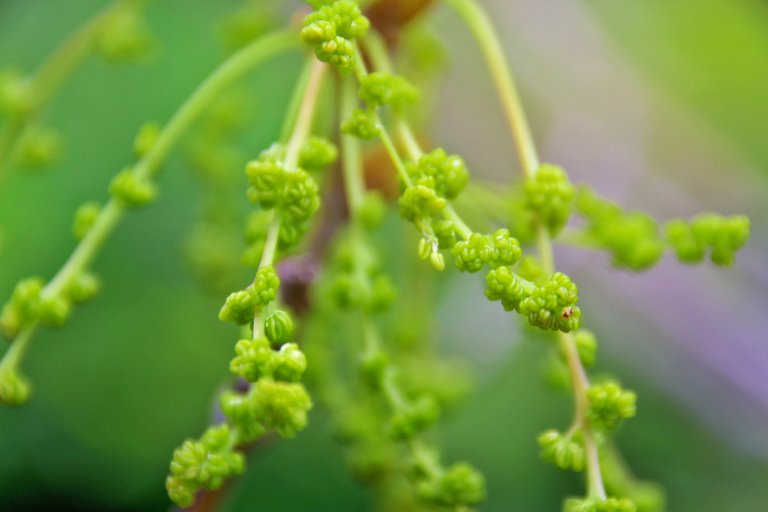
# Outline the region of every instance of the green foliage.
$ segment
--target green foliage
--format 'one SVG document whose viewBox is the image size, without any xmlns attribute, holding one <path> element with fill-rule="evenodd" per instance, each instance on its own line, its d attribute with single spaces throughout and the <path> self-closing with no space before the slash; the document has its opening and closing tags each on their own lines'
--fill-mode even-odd
<svg viewBox="0 0 768 512">
<path fill-rule="evenodd" d="M 584 499 L 574 498 L 570 498 L 564 503 L 563 512 L 636 512 L 637 508 L 630 500 L 623 498 L 615 498 L 611 497 L 606 499 L 590 498 Z"/>
</svg>

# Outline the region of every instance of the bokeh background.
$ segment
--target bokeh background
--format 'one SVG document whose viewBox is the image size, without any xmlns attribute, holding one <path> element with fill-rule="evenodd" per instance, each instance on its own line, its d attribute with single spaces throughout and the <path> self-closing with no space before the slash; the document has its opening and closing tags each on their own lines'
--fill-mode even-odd
<svg viewBox="0 0 768 512">
<path fill-rule="evenodd" d="M 610 269 L 607 256 L 559 248 L 559 264 L 580 284 L 586 319 L 601 339 L 600 368 L 613 370 L 640 395 L 638 417 L 624 426 L 617 439 L 638 476 L 657 480 L 667 488 L 670 511 L 722 510 L 752 512 L 768 511 L 768 231 L 768 4 L 757 0 L 647 0 L 643 1 L 488 0 L 518 78 L 544 159 L 565 165 L 575 182 L 590 182 L 602 194 L 663 219 L 711 210 L 726 214 L 745 213 L 752 217 L 753 237 L 732 270 L 681 266 L 668 257 L 653 271 L 633 276 Z M 36 386 L 35 399 L 19 410 L 0 410 L 0 510 L 167 510 L 163 481 L 172 449 L 185 437 L 197 435 L 208 422 L 215 389 L 224 381 L 234 332 L 215 317 L 223 296 L 203 292 L 182 261 L 181 248 L 200 214 L 200 187 L 177 153 L 160 176 L 161 201 L 126 218 L 94 266 L 107 284 L 101 297 L 77 312 L 66 330 L 40 332 L 24 367 Z M 69 231 L 72 212 L 85 199 L 103 199 L 112 174 L 131 161 L 131 140 L 146 119 L 164 120 L 223 56 L 215 22 L 239 6 L 235 1 L 165 0 L 152 3 L 148 18 L 159 43 L 151 58 L 138 66 L 114 66 L 92 58 L 68 83 L 43 116 L 66 140 L 66 152 L 53 170 L 40 176 L 14 173 L 0 196 L 0 296 L 6 297 L 20 276 L 52 276 L 74 245 Z M 568 422 L 569 398 L 549 392 L 538 374 L 544 349 L 495 305 L 479 299 L 483 283 L 470 276 L 450 276 L 441 287 L 434 333 L 446 352 L 469 357 L 476 375 L 473 395 L 438 428 L 446 459 L 468 458 L 488 477 L 489 497 L 482 511 L 557 511 L 562 495 L 579 492 L 581 482 L 538 461 L 535 437 L 542 429 Z M 228 511 L 356 511 L 369 509 L 371 497 L 348 476 L 321 407 L 314 409 L 310 428 L 293 441 L 273 444 L 257 453 L 221 508 Z M 479 180 L 503 184 L 519 171 L 477 47 L 452 13 L 440 8 L 431 23 L 450 56 L 432 124 L 433 139 L 464 155 Z M 96 0 L 0 0 L 0 65 L 13 64 L 31 71 L 58 42 L 104 3 Z M 292 81 L 301 63 L 295 56 L 263 66 L 249 81 L 254 116 L 239 144 L 254 155 L 275 139 Z"/>
</svg>

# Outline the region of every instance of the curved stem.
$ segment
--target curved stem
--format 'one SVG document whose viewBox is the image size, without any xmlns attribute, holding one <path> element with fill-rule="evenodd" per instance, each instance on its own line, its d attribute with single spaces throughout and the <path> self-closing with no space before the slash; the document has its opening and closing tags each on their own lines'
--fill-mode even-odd
<svg viewBox="0 0 768 512">
<path fill-rule="evenodd" d="M 531 179 L 535 176 L 539 166 L 538 157 L 529 126 L 512 73 L 505 59 L 500 41 L 488 16 L 474 0 L 444 0 L 458 12 L 469 27 L 478 42 L 490 69 L 498 93 L 503 104 L 508 124 L 517 147 L 521 165 L 526 178 Z M 559 340 L 567 356 L 569 372 L 573 387 L 575 415 L 574 421 L 579 425 L 583 433 L 587 464 L 588 496 L 604 499 L 606 495 L 602 479 L 598 450 L 592 429 L 587 417 L 587 405 L 586 393 L 589 387 L 589 380 L 579 357 L 573 334 L 558 332 Z M 539 223 L 537 235 L 537 246 L 543 269 L 549 274 L 554 273 L 556 266 L 551 237 L 544 225 Z"/>
<path fill-rule="evenodd" d="M 26 128 L 46 105 L 58 90 L 90 53 L 94 41 L 105 20 L 114 15 L 117 11 L 125 6 L 125 0 L 118 0 L 104 8 L 82 25 L 52 52 L 29 80 L 29 84 L 33 99 L 30 111 L 22 118 L 13 119 L 8 122 L 0 135 L 0 186 L 2 186 L 14 147 Z"/>
<path fill-rule="evenodd" d="M 286 153 L 284 163 L 286 169 L 294 173 L 297 169 L 299 156 L 301 148 L 309 136 L 316 109 L 318 96 L 325 73 L 325 66 L 310 56 L 306 70 L 306 80 L 302 78 L 298 81 L 286 118 L 296 118 L 291 127 L 291 121 L 287 119 L 285 124 L 290 125 L 290 137 L 287 142 Z M 274 211 L 268 230 L 264 248 L 258 269 L 273 265 L 276 257 L 282 219 L 278 213 Z M 254 314 L 252 325 L 252 338 L 255 339 L 261 335 L 261 310 L 257 309 Z M 299 97 L 300 101 L 294 99 Z"/>
<path fill-rule="evenodd" d="M 224 90 L 248 71 L 265 60 L 296 45 L 296 38 L 294 33 L 281 31 L 269 34 L 251 44 L 232 56 L 208 77 L 178 110 L 166 126 L 149 152 L 135 165 L 135 173 L 139 179 L 150 179 L 158 170 L 170 151 L 182 135 L 213 100 Z M 65 263 L 42 292 L 43 297 L 57 296 L 68 286 L 72 279 L 89 267 L 96 255 L 127 210 L 121 203 L 112 199 L 101 212 L 93 226 L 78 245 Z M 37 327 L 36 323 L 28 326 L 19 334 L 14 344 L 31 337 Z M 9 357 L 10 349 L 3 357 Z"/>
<path fill-rule="evenodd" d="M 473 0 L 443 0 L 449 5 L 455 9 L 465 22 L 477 41 L 486 60 L 499 96 L 502 102 L 510 131 L 517 147 L 520 163 L 524 173 L 528 177 L 532 177 L 539 166 L 539 160 L 513 75 L 506 61 L 501 43 L 495 29 L 488 16 L 480 6 Z"/>
</svg>

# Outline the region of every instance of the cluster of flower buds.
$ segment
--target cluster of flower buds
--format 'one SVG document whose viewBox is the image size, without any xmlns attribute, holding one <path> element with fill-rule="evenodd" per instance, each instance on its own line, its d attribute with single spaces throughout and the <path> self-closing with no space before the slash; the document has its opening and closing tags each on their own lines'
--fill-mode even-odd
<svg viewBox="0 0 768 512">
<path fill-rule="evenodd" d="M 363 14 L 357 2 L 353 0 L 342 0 L 330 1 L 314 0 L 309 2 L 316 10 L 304 19 L 301 38 L 304 43 L 314 48 L 317 58 L 321 61 L 331 64 L 343 73 L 350 71 L 355 64 L 356 52 L 354 41 L 365 34 L 370 26 L 370 22 Z"/>
<path fill-rule="evenodd" d="M 507 229 L 500 229 L 492 234 L 472 233 L 468 241 L 459 241 L 452 249 L 456 266 L 460 271 L 469 272 L 480 272 L 486 265 L 493 269 L 505 266 L 515 265 L 520 259 L 523 254 L 518 240 L 511 236 Z"/>
<path fill-rule="evenodd" d="M 438 467 L 438 471 L 429 472 L 417 462 L 414 469 L 417 476 L 417 489 L 420 498 L 428 503 L 460 510 L 476 505 L 485 498 L 485 477 L 471 465 L 464 462 L 458 462 L 447 468 Z M 439 462 L 435 460 L 433 464 Z"/>
<path fill-rule="evenodd" d="M 199 440 L 187 439 L 180 447 L 175 450 L 170 467 L 170 473 L 166 480 L 166 486 L 170 499 L 180 506 L 185 507 L 193 504 L 195 495 L 199 490 L 214 490 L 220 488 L 227 479 L 240 474 L 244 471 L 245 463 L 243 454 L 233 449 L 233 443 L 238 435 L 226 424 L 209 427 Z"/>
<path fill-rule="evenodd" d="M 456 243 L 456 224 L 449 214 L 449 201 L 456 199 L 468 182 L 469 173 L 462 158 L 456 155 L 447 154 L 443 149 L 439 148 L 430 153 L 423 155 L 415 162 L 410 162 L 405 166 L 412 183 L 404 189 L 399 202 L 401 216 L 415 225 L 423 237 L 420 242 L 418 252 L 421 259 L 429 260 L 435 269 L 442 270 L 445 265 L 440 249 L 452 249 Z"/>
<path fill-rule="evenodd" d="M 720 266 L 729 266 L 733 264 L 736 252 L 744 246 L 750 235 L 750 223 L 748 218 L 744 216 L 723 217 L 715 214 L 704 214 L 696 217 L 691 220 L 677 219 L 671 221 L 666 224 L 667 241 L 674 249 L 679 260 L 688 263 L 698 263 L 705 257 L 708 249 L 710 250 L 710 258 L 713 263 Z"/>
<path fill-rule="evenodd" d="M 327 280 L 328 284 L 328 294 L 334 304 L 341 309 L 359 309 L 371 314 L 379 313 L 387 308 L 395 298 L 396 294 L 390 279 L 383 272 L 374 252 L 357 228 L 353 227 L 348 231 L 341 234 L 335 246 L 333 256 L 329 263 Z"/>
<path fill-rule="evenodd" d="M 280 216 L 280 235 L 279 239 L 281 248 L 286 249 L 297 244 L 309 228 L 309 224 L 320 203 L 317 182 L 302 168 L 289 169 L 283 164 L 282 151 L 279 147 L 263 152 L 259 159 L 249 162 L 245 170 L 250 184 L 248 191 L 248 198 L 265 210 L 275 209 Z M 309 164 L 315 169 L 320 162 L 328 162 L 331 155 L 327 150 L 318 152 L 315 141 L 314 147 L 307 156 Z"/>
<path fill-rule="evenodd" d="M 594 384 L 587 390 L 587 398 L 589 410 L 589 421 L 594 428 L 606 431 L 615 430 L 623 420 L 633 417 L 636 412 L 636 394 L 628 390 L 624 390 L 617 382 L 609 381 L 602 384 Z"/>
<path fill-rule="evenodd" d="M 583 443 L 579 432 L 564 434 L 557 430 L 553 429 L 549 429 L 538 436 L 538 442 L 541 449 L 541 457 L 545 460 L 554 464 L 561 470 L 571 470 L 577 472 L 583 471 L 585 462 L 585 453 Z"/>
<path fill-rule="evenodd" d="M 154 45 L 154 39 L 146 21 L 141 12 L 141 1 L 129 0 L 124 2 L 119 8 L 109 14 L 101 23 L 95 35 L 94 46 L 95 52 L 108 62 L 117 63 L 132 63 L 140 60 L 148 54 Z"/>
<path fill-rule="evenodd" d="M 573 198 L 575 194 L 575 187 L 569 180 L 567 173 L 560 167 L 549 164 L 542 164 L 533 177 L 525 182 L 524 188 L 527 207 L 535 213 L 551 234 L 556 235 L 566 224 L 571 214 Z"/>
<path fill-rule="evenodd" d="M 559 272 L 554 274 L 547 280 L 539 284 L 524 280 L 518 276 L 508 267 L 502 266 L 489 272 L 486 279 L 488 287 L 485 293 L 488 300 L 500 300 L 506 311 L 514 310 L 527 317 L 530 324 L 545 330 L 558 330 L 564 332 L 569 332 L 578 328 L 581 321 L 581 309 L 577 306 L 578 298 L 578 288 L 567 275 Z"/>
<path fill-rule="evenodd" d="M 646 213 L 633 211 L 628 213 L 616 204 L 600 198 L 590 189 L 583 187 L 579 189 L 576 201 L 576 210 L 587 220 L 586 233 L 597 246 L 606 250 L 612 255 L 613 266 L 637 271 L 646 270 L 658 262 L 664 252 L 664 244 L 659 235 L 657 222 Z"/>
<path fill-rule="evenodd" d="M 38 323 L 48 327 L 59 327 L 64 325 L 68 320 L 71 314 L 72 304 L 86 301 L 96 295 L 100 289 L 100 280 L 91 273 L 83 272 L 72 278 L 62 292 L 58 294 L 50 294 L 45 292 L 45 284 L 43 280 L 38 278 L 30 278 L 22 280 L 17 284 L 10 298 L 0 312 L 0 330 L 7 339 L 12 340 L 17 336 L 22 329 Z"/>
</svg>

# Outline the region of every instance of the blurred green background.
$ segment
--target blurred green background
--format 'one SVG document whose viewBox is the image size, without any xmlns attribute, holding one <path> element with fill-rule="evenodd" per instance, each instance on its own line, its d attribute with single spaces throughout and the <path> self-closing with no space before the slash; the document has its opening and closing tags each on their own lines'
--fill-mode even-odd
<svg viewBox="0 0 768 512">
<path fill-rule="evenodd" d="M 607 190 L 662 217 L 710 209 L 750 213 L 755 233 L 740 270 L 682 269 L 683 285 L 691 297 L 706 297 L 710 323 L 729 327 L 740 312 L 754 311 L 738 330 L 689 328 L 703 313 L 676 303 L 666 305 L 667 316 L 645 306 L 644 293 L 663 295 L 667 267 L 654 276 L 623 276 L 564 251 L 563 265 L 582 275 L 584 304 L 592 304 L 590 320 L 606 347 L 599 367 L 613 370 L 640 395 L 639 415 L 619 434 L 619 442 L 637 475 L 658 481 L 667 488 L 671 512 L 718 510 L 758 512 L 768 509 L 768 395 L 764 313 L 766 309 L 766 171 L 768 167 L 768 3 L 746 0 L 649 0 L 642 2 L 504 2 L 489 2 L 519 75 L 546 158 L 562 162 L 577 177 L 602 183 Z M 213 393 L 224 380 L 235 331 L 215 318 L 222 296 L 204 293 L 181 262 L 181 247 L 200 214 L 200 189 L 177 153 L 160 176 L 161 201 L 127 217 L 94 265 L 107 284 L 100 298 L 77 312 L 67 329 L 40 332 L 25 365 L 37 393 L 25 408 L 0 411 L 0 510 L 168 510 L 163 483 L 171 451 L 184 437 L 197 435 L 209 421 Z M 203 77 L 224 57 L 214 23 L 239 5 L 235 1 L 159 0 L 151 5 L 148 17 L 159 44 L 151 59 L 138 66 L 114 66 L 91 58 L 45 111 L 44 119 L 63 133 L 67 150 L 52 172 L 40 175 L 13 174 L 0 198 L 0 296 L 6 297 L 20 276 L 52 276 L 72 249 L 71 214 L 84 199 L 103 199 L 111 175 L 131 161 L 131 140 L 146 119 L 165 120 Z M 535 340 L 519 342 L 518 328 L 492 304 L 478 300 L 482 284 L 462 275 L 449 282 L 437 311 L 438 337 L 449 352 L 468 355 L 475 363 L 477 387 L 465 406 L 443 422 L 438 436 L 447 460 L 465 458 L 475 462 L 488 478 L 489 497 L 482 511 L 557 511 L 563 495 L 580 492 L 581 482 L 538 461 L 535 436 L 545 428 L 567 424 L 570 400 L 547 391 L 538 374 L 545 347 Z M 236 483 L 222 510 L 319 511 L 368 510 L 371 497 L 348 476 L 321 407 L 312 412 L 310 428 L 293 441 L 273 444 L 252 456 L 247 474 Z M 475 50 L 451 13 L 440 10 L 434 23 L 451 52 L 450 83 L 442 92 L 436 134 L 468 158 L 484 179 L 506 179 L 515 162 L 493 99 L 476 91 L 490 89 Z M 68 33 L 104 3 L 96 0 L 1 0 L 0 5 L 0 65 L 13 64 L 31 71 Z M 265 65 L 249 81 L 254 117 L 240 143 L 254 155 L 274 140 L 300 60 L 295 56 Z M 626 147 L 600 136 L 601 132 L 623 135 L 628 127 L 644 133 L 642 138 L 623 137 Z M 743 348 L 749 339 L 749 367 L 729 357 Z M 557 107 L 571 104 L 583 108 L 572 112 Z M 600 132 L 576 128 L 603 124 Z M 657 172 L 650 183 L 643 171 Z"/>
</svg>

